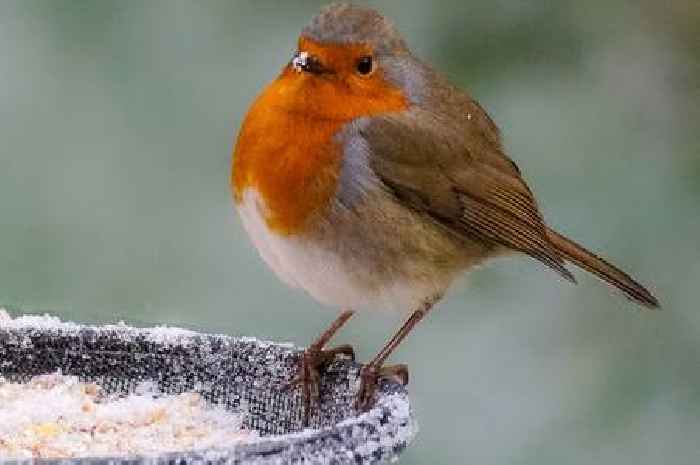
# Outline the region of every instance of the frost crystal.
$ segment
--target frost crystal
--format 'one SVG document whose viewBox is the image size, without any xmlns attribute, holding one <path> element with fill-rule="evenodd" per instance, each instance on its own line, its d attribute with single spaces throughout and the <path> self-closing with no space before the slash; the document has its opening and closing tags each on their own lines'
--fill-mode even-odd
<svg viewBox="0 0 700 465">
<path fill-rule="evenodd" d="M 306 65 L 309 57 L 309 53 L 304 51 L 297 53 L 292 60 L 292 66 L 297 73 L 301 73 Z"/>
</svg>

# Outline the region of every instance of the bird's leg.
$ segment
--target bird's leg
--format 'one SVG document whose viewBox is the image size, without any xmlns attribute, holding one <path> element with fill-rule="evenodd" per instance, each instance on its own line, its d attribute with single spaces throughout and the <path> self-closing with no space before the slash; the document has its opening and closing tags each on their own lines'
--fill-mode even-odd
<svg viewBox="0 0 700 465">
<path fill-rule="evenodd" d="M 424 318 L 441 296 L 436 296 L 428 299 L 416 310 L 413 313 L 403 325 L 385 345 L 375 357 L 362 368 L 360 375 L 360 388 L 357 396 L 356 405 L 357 409 L 363 411 L 368 410 L 372 406 L 379 378 L 393 378 L 405 385 L 408 383 L 409 377 L 407 366 L 403 364 L 390 366 L 384 366 L 384 362 L 399 345 L 417 324 Z"/>
<path fill-rule="evenodd" d="M 294 380 L 290 383 L 290 386 L 300 385 L 302 389 L 302 393 L 304 402 L 304 424 L 308 426 L 311 407 L 318 401 L 319 393 L 320 375 L 319 370 L 334 359 L 336 355 L 340 354 L 348 356 L 354 361 L 355 355 L 353 348 L 349 345 L 343 345 L 330 349 L 325 349 L 325 346 L 329 341 L 337 332 L 353 315 L 354 311 L 348 310 L 342 312 L 335 320 L 302 354 L 297 375 Z"/>
</svg>

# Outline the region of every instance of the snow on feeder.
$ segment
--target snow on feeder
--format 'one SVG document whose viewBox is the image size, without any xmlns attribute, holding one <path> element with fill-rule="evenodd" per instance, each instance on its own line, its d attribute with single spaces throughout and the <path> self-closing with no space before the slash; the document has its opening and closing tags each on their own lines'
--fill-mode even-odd
<svg viewBox="0 0 700 465">
<path fill-rule="evenodd" d="M 413 438 L 416 428 L 405 388 L 396 382 L 383 381 L 374 408 L 359 415 L 353 408 L 360 366 L 348 360 L 336 360 L 326 369 L 321 383 L 319 407 L 313 411 L 308 429 L 303 426 L 303 401 L 300 391 L 286 388 L 288 381 L 294 377 L 301 350 L 290 345 L 161 327 L 142 329 L 122 325 L 88 326 L 63 322 L 54 317 L 26 316 L 12 319 L 0 309 L 0 420 L 5 406 L 14 405 L 29 424 L 9 432 L 0 428 L 0 464 L 36 463 L 49 465 L 146 464 L 237 464 L 348 464 L 361 465 L 394 461 Z M 39 449 L 46 436 L 75 433 L 76 437 L 63 437 L 62 449 L 53 457 L 49 447 L 7 456 L 12 441 L 37 440 Z M 41 404 L 25 399 L 26 408 L 17 407 L 17 389 L 27 389 L 40 396 Z M 60 409 L 74 401 L 80 408 L 74 419 Z M 117 448 L 108 450 L 106 435 L 111 432 Z M 143 429 L 152 424 L 161 429 L 155 432 Z M 229 428 L 222 431 L 211 430 L 211 425 Z M 99 438 L 104 443 L 98 448 L 92 447 Z M 161 439 L 171 432 L 175 438 Z M 97 418 L 98 425 L 88 423 Z M 139 437 L 144 447 L 139 449 Z"/>
</svg>

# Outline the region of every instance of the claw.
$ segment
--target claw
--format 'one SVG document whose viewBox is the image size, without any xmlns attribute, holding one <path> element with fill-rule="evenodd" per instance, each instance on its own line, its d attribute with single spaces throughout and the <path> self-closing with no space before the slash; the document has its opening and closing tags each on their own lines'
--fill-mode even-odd
<svg viewBox="0 0 700 465">
<path fill-rule="evenodd" d="M 380 379 L 390 379 L 407 386 L 409 379 L 409 374 L 407 365 L 403 364 L 380 367 L 376 367 L 371 364 L 365 366 L 361 369 L 360 376 L 360 385 L 355 404 L 356 410 L 363 412 L 367 411 L 374 405 L 375 397 L 378 385 Z"/>
<path fill-rule="evenodd" d="M 349 345 L 342 345 L 335 348 L 326 350 L 320 349 L 312 346 L 303 352 L 299 364 L 297 375 L 282 387 L 283 392 L 301 386 L 304 405 L 304 426 L 309 426 L 311 409 L 318 404 L 320 396 L 320 383 L 321 379 L 320 370 L 322 368 L 334 360 L 336 355 L 344 355 L 350 358 L 354 361 L 355 357 L 354 349 Z"/>
<path fill-rule="evenodd" d="M 341 355 L 345 356 L 354 362 L 356 358 L 355 352 L 353 347 L 349 344 L 345 344 L 336 347 L 332 349 L 324 351 L 324 352 L 328 358 L 327 361 L 329 362 L 333 360 L 336 355 Z"/>
</svg>

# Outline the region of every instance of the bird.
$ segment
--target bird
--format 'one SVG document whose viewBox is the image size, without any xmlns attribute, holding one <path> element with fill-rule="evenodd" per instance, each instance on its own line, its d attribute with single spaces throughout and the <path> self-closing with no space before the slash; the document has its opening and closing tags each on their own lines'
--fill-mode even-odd
<svg viewBox="0 0 700 465">
<path fill-rule="evenodd" d="M 569 282 L 577 281 L 566 265 L 573 264 L 621 291 L 629 299 L 647 308 L 660 307 L 656 297 L 624 271 L 547 226 L 533 194 L 517 165 L 507 156 L 499 129 L 483 107 L 467 92 L 450 83 L 445 76 L 414 55 L 393 22 L 374 9 L 345 3 L 335 3 L 322 9 L 301 31 L 296 50 L 278 76 L 256 97 L 243 120 L 234 146 L 231 181 L 233 199 L 244 227 L 263 260 L 289 286 L 303 289 L 314 299 L 341 312 L 335 321 L 303 351 L 293 386 L 301 385 L 307 414 L 317 400 L 321 369 L 339 354 L 354 358 L 353 346 L 325 347 L 356 311 L 400 310 L 410 316 L 373 359 L 362 366 L 355 406 L 361 411 L 372 407 L 379 379 L 389 377 L 408 384 L 408 368 L 405 364 L 385 365 L 390 355 L 419 322 L 434 308 L 457 277 L 495 257 L 522 254 L 532 257 Z"/>
</svg>

